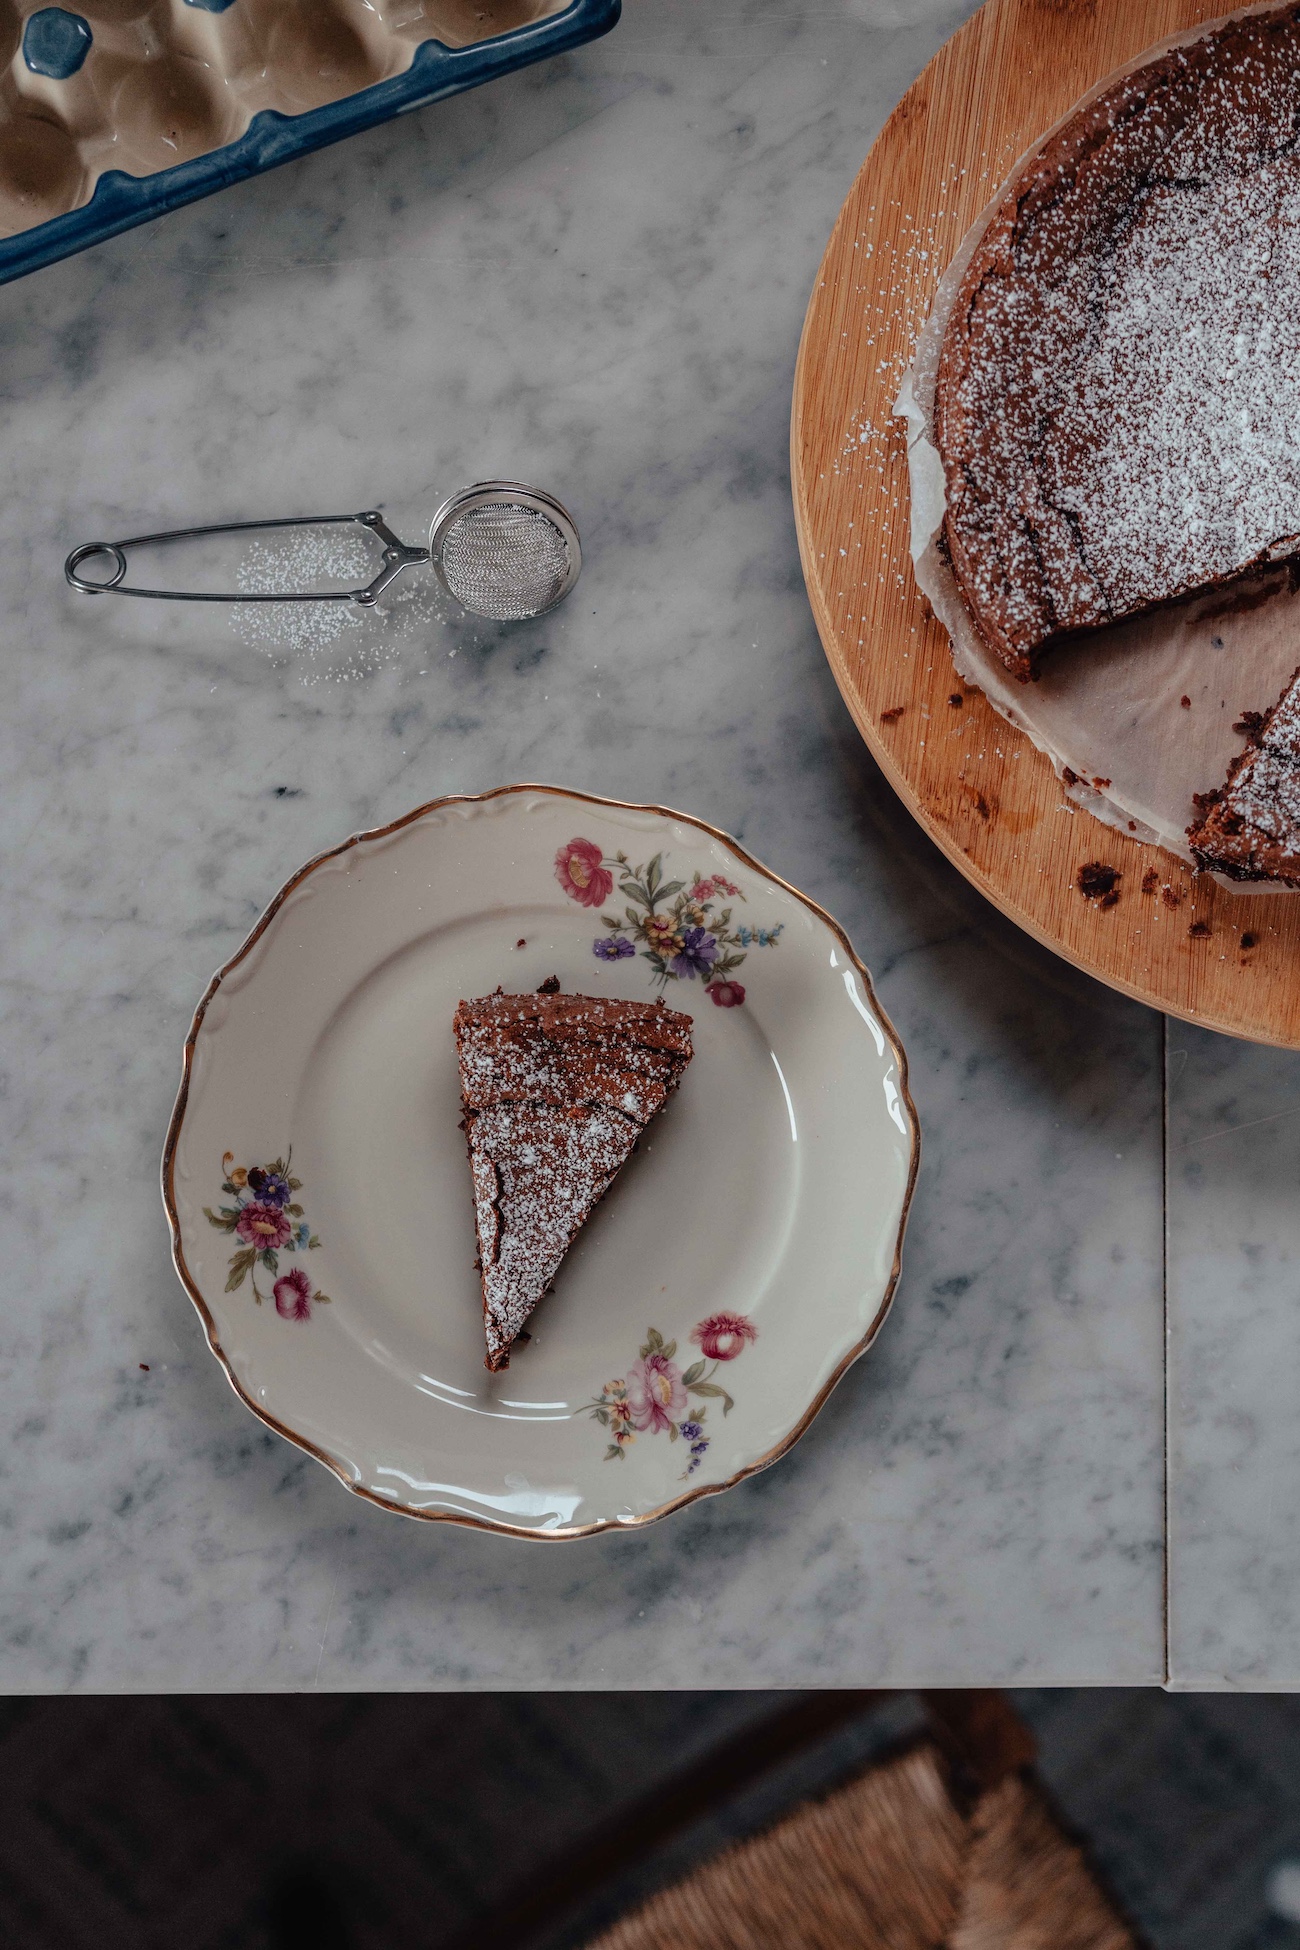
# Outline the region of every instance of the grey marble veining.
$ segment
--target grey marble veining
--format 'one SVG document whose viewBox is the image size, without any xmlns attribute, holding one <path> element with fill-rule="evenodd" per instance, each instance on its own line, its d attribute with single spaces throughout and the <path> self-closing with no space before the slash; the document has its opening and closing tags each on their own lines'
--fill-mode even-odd
<svg viewBox="0 0 1300 1950">
<path fill-rule="evenodd" d="M 1191 1688 L 1300 1689 L 1300 1422 L 1295 1409 L 1300 1356 L 1300 1245 L 1296 1219 L 1300 1164 L 1300 1057 L 1169 1023 L 1169 1394 L 1170 1420 L 1169 1604 L 1170 1682 Z"/>
<path fill-rule="evenodd" d="M 621 27 L 594 47 L 326 151 L 0 292 L 0 570 L 4 623 L 3 1084 L 3 1685 L 12 1690 L 1156 1682 L 1163 1672 L 1160 1020 L 1076 975 L 997 918 L 925 841 L 865 755 L 830 680 L 803 593 L 790 509 L 787 450 L 792 365 L 807 292 L 840 201 L 889 108 L 967 8 L 854 0 L 630 0 Z M 280 881 L 314 850 L 440 793 L 523 777 L 676 804 L 728 829 L 847 924 L 908 1047 L 926 1149 L 900 1290 L 887 1330 L 791 1456 L 767 1474 L 637 1535 L 539 1547 L 405 1522 L 363 1505 L 246 1413 L 225 1384 L 170 1267 L 155 1174 L 191 1007 Z M 588 560 L 576 595 L 550 619 L 505 631 L 446 618 L 425 594 L 393 609 L 391 624 L 275 652 L 222 612 L 74 599 L 58 575 L 73 542 L 164 522 L 381 502 L 413 540 L 442 490 L 492 473 L 539 480 L 574 507 Z"/>
</svg>

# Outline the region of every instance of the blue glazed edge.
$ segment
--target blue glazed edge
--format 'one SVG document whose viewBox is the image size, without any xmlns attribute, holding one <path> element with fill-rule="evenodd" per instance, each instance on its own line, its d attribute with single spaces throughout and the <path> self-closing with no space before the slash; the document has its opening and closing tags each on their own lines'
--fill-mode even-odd
<svg viewBox="0 0 1300 1950">
<path fill-rule="evenodd" d="M 0 283 L 12 281 L 149 220 L 388 119 L 481 84 L 523 66 L 590 41 L 611 30 L 620 17 L 622 0 L 576 0 L 565 12 L 462 49 L 451 49 L 433 39 L 418 46 L 410 68 L 403 74 L 359 91 L 340 102 L 292 117 L 273 110 L 261 111 L 238 140 L 206 155 L 141 178 L 118 171 L 105 172 L 88 204 L 0 242 Z"/>
</svg>

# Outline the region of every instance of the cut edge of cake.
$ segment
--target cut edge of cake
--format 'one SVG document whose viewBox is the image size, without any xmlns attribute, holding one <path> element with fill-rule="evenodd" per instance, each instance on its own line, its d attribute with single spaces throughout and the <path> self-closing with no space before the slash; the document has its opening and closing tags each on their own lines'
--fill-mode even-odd
<svg viewBox="0 0 1300 1950">
<path fill-rule="evenodd" d="M 1186 832 L 1197 866 L 1238 881 L 1272 881 L 1300 889 L 1300 670 L 1297 666 L 1278 701 L 1266 713 L 1246 712 L 1233 729 L 1247 736 L 1245 748 L 1231 761 L 1223 786 L 1193 797 L 1197 816 Z"/>
<path fill-rule="evenodd" d="M 1208 23 L 1173 46 L 1157 46 L 1076 106 L 1011 178 L 965 269 L 941 336 L 931 436 L 944 467 L 947 503 L 938 541 L 973 627 L 990 654 L 1022 683 L 1036 678 L 1045 655 L 1115 624 L 1254 579 L 1300 552 L 1300 538 L 1288 527 L 1262 530 L 1229 561 L 1197 563 L 1193 573 L 1167 574 L 1141 595 L 1120 596 L 1084 527 L 1080 505 L 1052 485 L 1043 455 L 1045 416 L 1060 413 L 1058 380 L 1033 343 L 1035 301 L 1047 325 L 1079 308 L 1061 305 L 1059 262 L 1049 255 L 1073 240 L 1079 266 L 1111 266 L 1119 213 L 1127 157 L 1134 199 L 1147 199 L 1169 173 L 1193 181 L 1202 171 L 1156 168 L 1166 146 L 1179 152 L 1196 141 L 1219 148 L 1218 177 L 1243 186 L 1276 164 L 1280 153 L 1268 136 L 1277 88 L 1269 94 L 1270 61 L 1293 66 L 1300 35 L 1300 7 L 1293 2 Z M 1242 88 L 1240 124 L 1254 114 L 1262 132 L 1246 164 L 1215 130 L 1226 97 L 1249 68 L 1259 101 Z M 1034 372 L 1051 370 L 1053 391 L 1034 405 L 1016 356 Z M 1112 556 L 1132 554 L 1137 530 L 1116 536 Z M 1013 379 L 1015 412 L 989 381 Z M 1092 328 L 1068 349 L 1080 361 L 1096 335 Z M 1016 331 L 999 312 L 998 303 L 1015 306 Z M 985 315 L 986 291 L 998 300 Z M 1109 440 L 1115 423 L 1102 420 Z"/>
</svg>

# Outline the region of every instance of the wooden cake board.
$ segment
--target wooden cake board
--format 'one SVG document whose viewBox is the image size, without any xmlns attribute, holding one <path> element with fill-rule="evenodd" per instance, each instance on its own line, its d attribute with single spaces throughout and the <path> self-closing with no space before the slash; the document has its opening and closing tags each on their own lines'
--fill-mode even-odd
<svg viewBox="0 0 1300 1950">
<path fill-rule="evenodd" d="M 891 410 L 937 284 L 965 233 L 1024 151 L 1101 78 L 1173 33 L 1224 16 L 1223 0 L 990 0 L 940 51 L 894 111 L 863 166 L 837 220 L 810 300 L 797 363 L 792 422 L 792 468 L 796 522 L 806 580 L 826 654 L 857 726 L 893 786 L 941 849 L 1003 912 L 1048 946 L 1101 980 L 1147 1004 L 1228 1034 L 1300 1049 L 1300 894 L 1229 892 L 1162 849 L 1139 844 L 1071 804 L 1047 759 L 955 676 L 946 632 L 927 612 L 910 564 L 908 475 L 903 427 Z M 1109 905 L 1079 890 L 1080 869 L 1095 862 L 1119 870 Z"/>
</svg>

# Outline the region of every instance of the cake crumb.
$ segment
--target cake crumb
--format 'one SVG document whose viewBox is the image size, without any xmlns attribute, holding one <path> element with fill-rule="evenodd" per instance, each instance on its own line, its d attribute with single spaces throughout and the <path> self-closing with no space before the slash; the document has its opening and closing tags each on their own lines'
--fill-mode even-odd
<svg viewBox="0 0 1300 1950">
<path fill-rule="evenodd" d="M 1079 867 L 1076 883 L 1079 891 L 1086 899 L 1096 900 L 1104 910 L 1116 905 L 1119 899 L 1118 884 L 1122 877 L 1122 871 L 1111 865 L 1094 861 Z"/>
</svg>

